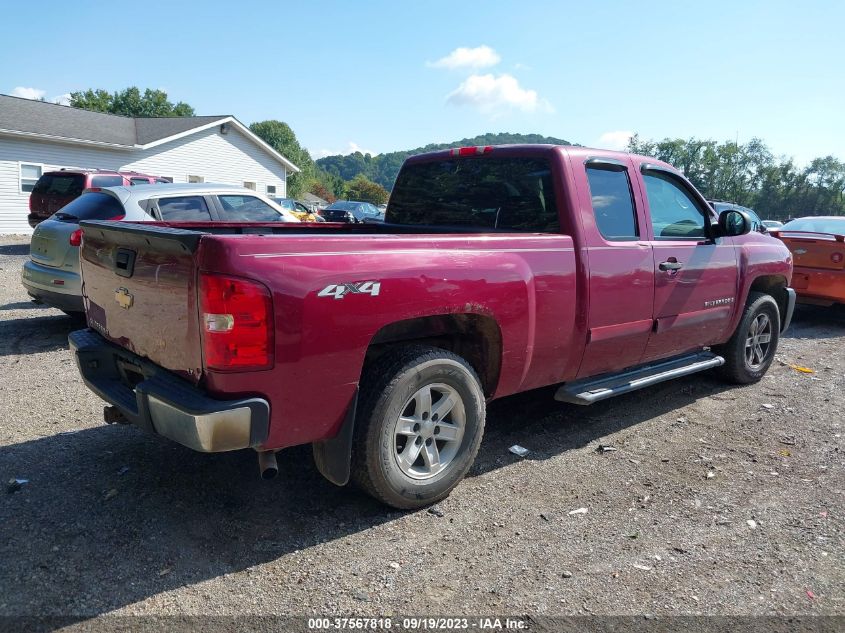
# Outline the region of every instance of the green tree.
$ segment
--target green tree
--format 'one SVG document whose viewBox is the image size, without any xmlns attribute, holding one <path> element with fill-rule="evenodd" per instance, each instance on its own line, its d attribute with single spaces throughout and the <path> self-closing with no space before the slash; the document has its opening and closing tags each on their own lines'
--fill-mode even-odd
<svg viewBox="0 0 845 633">
<path fill-rule="evenodd" d="M 143 95 L 138 88 L 133 86 L 113 93 L 100 89 L 91 89 L 71 93 L 70 104 L 73 107 L 100 112 L 136 117 L 173 117 L 194 116 L 194 109 L 189 105 L 183 102 L 174 103 L 168 100 L 166 92 L 158 90 L 145 89 Z"/>
<path fill-rule="evenodd" d="M 331 190 L 326 187 L 320 180 L 314 180 L 309 184 L 308 190 L 310 193 L 330 203 L 335 201 L 337 198 Z"/>
<path fill-rule="evenodd" d="M 301 146 L 289 124 L 274 119 L 253 123 L 250 127 L 251 131 L 258 136 L 274 149 L 284 156 L 300 169 L 300 173 L 294 174 L 287 179 L 287 196 L 297 198 L 307 191 L 311 181 L 319 180 L 317 170 L 313 160 L 305 148 Z"/>
<path fill-rule="evenodd" d="M 376 155 L 364 154 L 357 152 L 347 155 L 335 155 L 322 158 L 315 162 L 320 169 L 345 181 L 349 181 L 360 173 L 388 190 L 392 188 L 399 170 L 405 159 L 412 155 L 455 147 L 535 143 L 566 145 L 571 144 L 563 139 L 533 134 L 490 133 L 449 143 L 431 144 L 419 148 Z"/>
<path fill-rule="evenodd" d="M 762 140 L 755 138 L 743 144 L 732 141 L 718 143 L 712 140 L 688 139 L 665 139 L 661 141 L 645 140 L 635 134 L 629 141 L 628 150 L 634 153 L 656 157 L 679 168 L 708 199 L 726 200 L 754 208 L 765 219 L 783 219 L 806 215 L 845 215 L 845 163 L 831 156 L 816 159 L 802 169 L 796 166 L 791 159 L 776 158 Z"/>
<path fill-rule="evenodd" d="M 369 202 L 376 205 L 386 203 L 388 199 L 389 194 L 384 187 L 370 180 L 361 173 L 346 184 L 346 197 L 351 200 Z"/>
</svg>

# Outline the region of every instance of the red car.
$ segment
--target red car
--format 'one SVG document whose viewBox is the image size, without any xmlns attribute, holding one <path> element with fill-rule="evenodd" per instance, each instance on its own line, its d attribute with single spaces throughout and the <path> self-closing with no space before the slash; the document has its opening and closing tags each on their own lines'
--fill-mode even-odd
<svg viewBox="0 0 845 633">
<path fill-rule="evenodd" d="M 134 424 L 202 452 L 255 448 L 264 477 L 275 473 L 275 450 L 311 442 L 318 469 L 340 486 L 350 480 L 388 505 L 412 509 L 443 499 L 469 469 L 480 446 L 488 400 L 549 385 L 558 385 L 557 399 L 584 405 L 680 376 L 717 368 L 733 383 L 759 381 L 769 367 L 794 307 L 790 255 L 783 243 L 751 230 L 750 218 L 740 209 L 716 213 L 679 171 L 652 158 L 579 147 L 529 145 L 461 148 L 411 157 L 401 167 L 384 224 L 216 225 L 207 223 L 180 226 L 84 221 L 81 260 L 88 328 L 72 333 L 69 339 L 85 384 L 107 401 L 106 420 Z"/>
<path fill-rule="evenodd" d="M 814 216 L 795 219 L 770 233 L 783 241 L 793 254 L 794 264 L 793 286 L 797 292 L 799 302 L 827 306 L 837 303 L 845 303 L 845 216 Z"/>
<path fill-rule="evenodd" d="M 30 196 L 28 222 L 33 228 L 70 202 L 80 196 L 85 189 L 93 187 L 128 186 L 139 184 L 149 184 L 171 182 L 160 177 L 129 171 L 81 170 L 63 170 L 44 172 L 37 181 Z"/>
</svg>

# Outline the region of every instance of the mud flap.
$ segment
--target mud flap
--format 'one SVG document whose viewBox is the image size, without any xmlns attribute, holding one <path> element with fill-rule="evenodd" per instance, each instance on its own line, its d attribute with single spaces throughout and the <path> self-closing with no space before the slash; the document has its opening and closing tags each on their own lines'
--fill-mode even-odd
<svg viewBox="0 0 845 633">
<path fill-rule="evenodd" d="M 358 395 L 357 388 L 342 425 L 336 436 L 330 439 L 314 442 L 312 446 L 314 460 L 318 470 L 327 480 L 339 486 L 343 486 L 347 484 L 350 478 L 351 462 L 351 449 Z"/>
</svg>

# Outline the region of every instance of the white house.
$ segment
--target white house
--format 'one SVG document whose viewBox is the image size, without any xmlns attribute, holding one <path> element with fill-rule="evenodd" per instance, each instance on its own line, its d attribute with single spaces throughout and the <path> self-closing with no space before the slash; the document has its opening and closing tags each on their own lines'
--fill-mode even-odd
<svg viewBox="0 0 845 633">
<path fill-rule="evenodd" d="M 77 168 L 134 171 L 167 178 L 175 182 L 214 182 L 243 186 L 271 196 L 285 197 L 287 176 L 300 171 L 297 167 L 254 134 L 231 115 L 160 118 L 134 118 L 93 112 L 50 103 L 0 95 L 0 234 L 32 232 L 27 221 L 29 194 L 41 173 L 62 168 Z"/>
</svg>

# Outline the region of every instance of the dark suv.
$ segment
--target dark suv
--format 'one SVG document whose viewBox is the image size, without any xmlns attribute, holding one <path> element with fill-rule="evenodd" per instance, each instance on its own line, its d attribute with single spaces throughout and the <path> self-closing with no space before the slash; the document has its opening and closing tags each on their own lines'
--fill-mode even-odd
<svg viewBox="0 0 845 633">
<path fill-rule="evenodd" d="M 37 181 L 30 196 L 28 221 L 30 226 L 34 228 L 61 208 L 81 195 L 85 189 L 95 187 L 126 186 L 141 184 L 152 184 L 170 182 L 168 179 L 130 171 L 82 170 L 62 170 L 46 172 Z"/>
<path fill-rule="evenodd" d="M 715 200 L 709 200 L 710 203 L 718 214 L 724 211 L 731 210 L 739 210 L 744 212 L 749 215 L 752 225 L 751 227 L 753 232 L 767 233 L 768 231 L 759 215 L 752 209 L 731 202 Z"/>
<path fill-rule="evenodd" d="M 342 200 L 338 200 L 323 209 L 321 213 L 325 220 L 331 222 L 363 223 L 364 222 L 376 222 L 383 221 L 383 216 L 379 210 L 373 205 L 367 202 Z"/>
</svg>

